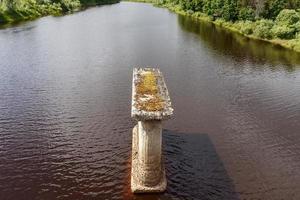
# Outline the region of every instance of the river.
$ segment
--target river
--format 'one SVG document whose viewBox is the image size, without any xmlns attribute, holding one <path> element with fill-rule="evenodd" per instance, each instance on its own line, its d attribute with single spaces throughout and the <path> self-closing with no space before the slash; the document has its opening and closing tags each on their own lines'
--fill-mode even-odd
<svg viewBox="0 0 300 200">
<path fill-rule="evenodd" d="M 164 199 L 255 200 L 300 200 L 300 54 L 263 42 L 250 40 L 206 23 L 178 15 L 161 8 L 156 8 L 148 4 L 122 2 L 118 4 L 96 7 L 62 17 L 47 17 L 0 29 L 0 200 L 22 199 Z M 159 67 L 164 74 L 175 111 L 175 116 L 164 124 L 163 147 L 168 183 L 167 191 L 163 194 L 149 195 L 133 195 L 130 191 L 131 148 L 132 130 L 135 123 L 130 117 L 132 68 L 145 66 Z"/>
</svg>

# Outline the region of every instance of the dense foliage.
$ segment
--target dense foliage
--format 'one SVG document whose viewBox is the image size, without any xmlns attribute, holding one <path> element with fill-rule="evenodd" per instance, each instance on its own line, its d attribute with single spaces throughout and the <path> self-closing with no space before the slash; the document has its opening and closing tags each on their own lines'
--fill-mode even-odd
<svg viewBox="0 0 300 200">
<path fill-rule="evenodd" d="M 180 13 L 191 15 L 191 16 L 214 22 L 216 24 L 251 37 L 262 39 L 271 40 L 273 42 L 295 50 L 300 51 L 300 0 L 158 0 L 157 4 L 163 6 Z"/>
<path fill-rule="evenodd" d="M 21 20 L 34 18 L 47 15 L 59 15 L 63 13 L 68 12 L 75 11 L 85 6 L 88 6 L 100 4 L 104 4 L 118 2 L 118 0 L 0 0 L 0 23 L 3 23 L 13 21 L 17 21 Z"/>
<path fill-rule="evenodd" d="M 181 6 L 185 10 L 190 10 L 196 12 L 198 11 L 209 15 L 217 17 L 221 17 L 227 20 L 234 21 L 239 19 L 242 20 L 248 19 L 253 20 L 254 16 L 258 17 L 262 17 L 268 19 L 275 19 L 278 14 L 284 9 L 293 9 L 300 8 L 300 0 L 249 0 L 251 1 L 243 0 L 167 0 L 165 1 L 163 0 L 163 3 L 172 3 Z"/>
<path fill-rule="evenodd" d="M 168 8 L 177 12 L 186 14 L 211 21 L 219 25 L 238 32 L 247 36 L 256 38 L 269 40 L 295 50 L 300 51 L 300 0 L 131 0 L 134 1 L 151 2 Z M 120 0 L 0 0 L 0 23 L 20 20 L 34 18 L 47 15 L 59 15 L 66 12 L 77 10 L 84 6 L 117 2 Z"/>
</svg>

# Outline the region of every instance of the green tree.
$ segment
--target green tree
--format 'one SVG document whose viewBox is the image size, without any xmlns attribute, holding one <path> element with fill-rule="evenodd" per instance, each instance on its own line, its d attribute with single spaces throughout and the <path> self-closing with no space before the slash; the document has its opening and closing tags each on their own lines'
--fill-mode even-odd
<svg viewBox="0 0 300 200">
<path fill-rule="evenodd" d="M 300 18 L 300 14 L 294 10 L 285 9 L 281 11 L 276 18 L 275 22 L 277 23 L 275 24 L 284 25 L 292 25 L 298 22 L 299 22 Z"/>
<path fill-rule="evenodd" d="M 282 10 L 287 7 L 287 0 L 267 0 L 264 6 L 264 11 L 263 9 L 262 15 L 264 18 L 271 19 L 275 19 L 276 17 L 280 12 Z"/>
<path fill-rule="evenodd" d="M 271 20 L 267 20 L 263 19 L 262 20 L 256 21 L 254 27 L 253 33 L 256 37 L 266 39 L 270 39 L 272 38 L 272 34 L 271 30 L 274 24 L 275 23 Z"/>
<path fill-rule="evenodd" d="M 225 20 L 230 21 L 235 21 L 237 18 L 237 1 L 235 0 L 225 0 L 222 13 L 222 16 Z"/>
<path fill-rule="evenodd" d="M 239 11 L 238 19 L 240 20 L 244 20 L 245 22 L 245 20 L 254 21 L 255 17 L 255 11 L 250 7 L 242 7 Z"/>
</svg>

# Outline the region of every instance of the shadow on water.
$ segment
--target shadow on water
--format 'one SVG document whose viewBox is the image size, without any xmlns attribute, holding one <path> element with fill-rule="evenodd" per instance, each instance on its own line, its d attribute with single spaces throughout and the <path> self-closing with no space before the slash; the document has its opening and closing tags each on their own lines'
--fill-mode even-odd
<svg viewBox="0 0 300 200">
<path fill-rule="evenodd" d="M 165 160 L 168 185 L 167 190 L 164 194 L 158 195 L 134 195 L 133 199 L 140 200 L 153 200 L 186 199 L 191 200 L 195 199 L 226 200 L 238 200 L 239 196 L 236 192 L 232 181 L 228 175 L 224 166 L 214 147 L 212 142 L 207 134 L 193 134 L 181 133 L 169 130 L 164 130 L 163 135 L 163 148 Z"/>
<path fill-rule="evenodd" d="M 265 64 L 265 63 L 273 65 L 284 64 L 285 70 L 290 71 L 294 71 L 297 65 L 300 66 L 300 53 L 290 50 L 286 49 L 281 46 L 258 40 L 251 39 L 243 36 L 239 34 L 225 29 L 208 22 L 204 22 L 193 18 L 180 15 L 178 15 L 178 22 L 181 28 L 186 31 L 190 32 L 195 33 L 200 36 L 201 41 L 207 44 L 208 48 L 214 49 L 223 55 L 233 57 L 236 61 L 241 62 L 247 60 L 252 63 L 259 64 Z"/>
</svg>

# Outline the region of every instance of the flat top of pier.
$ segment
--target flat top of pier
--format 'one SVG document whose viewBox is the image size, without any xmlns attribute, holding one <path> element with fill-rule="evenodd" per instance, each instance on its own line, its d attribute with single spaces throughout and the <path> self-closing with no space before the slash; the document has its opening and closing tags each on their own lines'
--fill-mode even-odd
<svg viewBox="0 0 300 200">
<path fill-rule="evenodd" d="M 171 103 L 167 88 L 162 74 L 159 69 L 153 68 L 135 68 L 133 71 L 132 101 L 132 114 L 131 112 L 132 117 L 138 120 L 161 120 L 169 118 L 173 113 L 173 108 L 171 107 Z"/>
</svg>

